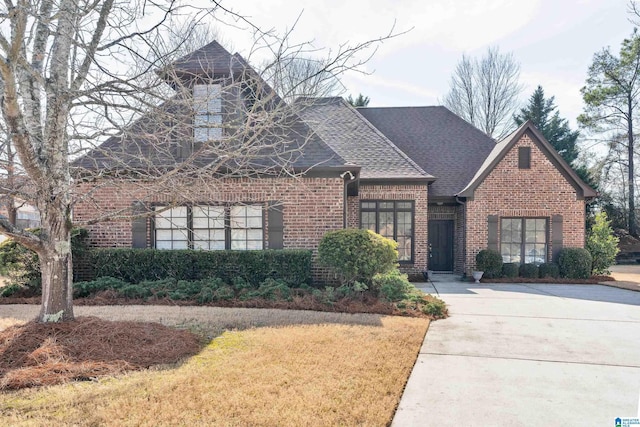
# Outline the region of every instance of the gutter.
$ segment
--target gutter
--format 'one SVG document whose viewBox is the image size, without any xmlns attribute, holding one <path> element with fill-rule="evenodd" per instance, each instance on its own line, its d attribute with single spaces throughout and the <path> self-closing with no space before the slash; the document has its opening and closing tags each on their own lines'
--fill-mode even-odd
<svg viewBox="0 0 640 427">
<path fill-rule="evenodd" d="M 339 175 L 344 180 L 343 199 L 343 229 L 347 229 L 347 221 L 348 191 L 348 185 L 355 182 L 359 179 L 357 175 L 355 175 L 349 170 L 348 170 Z M 349 178 L 346 178 L 348 174 Z"/>
<path fill-rule="evenodd" d="M 467 230 L 466 215 L 467 217 L 466 208 L 466 200 L 461 200 L 461 196 L 455 195 L 455 199 L 458 204 L 462 206 L 463 212 L 463 238 L 462 245 L 463 276 L 461 277 L 465 278 L 467 270 L 466 269 L 466 253 L 467 249 L 466 245 L 467 241 Z"/>
</svg>

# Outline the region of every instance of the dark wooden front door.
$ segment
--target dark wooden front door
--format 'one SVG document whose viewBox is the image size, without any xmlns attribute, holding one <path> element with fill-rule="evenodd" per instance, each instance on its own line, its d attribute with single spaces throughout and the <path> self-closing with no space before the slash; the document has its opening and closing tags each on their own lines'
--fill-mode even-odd
<svg viewBox="0 0 640 427">
<path fill-rule="evenodd" d="M 454 225 L 454 220 L 430 220 L 428 226 L 428 233 L 430 253 L 428 269 L 435 271 L 453 271 L 453 253 Z"/>
</svg>

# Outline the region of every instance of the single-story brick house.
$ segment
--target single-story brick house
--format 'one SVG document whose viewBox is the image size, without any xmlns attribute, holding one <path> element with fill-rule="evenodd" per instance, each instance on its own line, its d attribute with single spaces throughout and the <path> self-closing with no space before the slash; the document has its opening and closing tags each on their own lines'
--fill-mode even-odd
<svg viewBox="0 0 640 427">
<path fill-rule="evenodd" d="M 498 144 L 444 107 L 354 108 L 340 98 L 302 98 L 287 106 L 238 54 L 232 55 L 214 42 L 177 61 L 168 82 L 180 93 L 133 125 L 130 132 L 111 138 L 76 162 L 79 201 L 74 208 L 74 220 L 87 223 L 92 246 L 174 249 L 232 250 L 294 248 L 316 249 L 324 232 L 347 227 L 369 228 L 398 241 L 401 270 L 413 275 L 430 270 L 469 273 L 475 266 L 475 254 L 487 247 L 500 250 L 506 262 L 549 262 L 562 246 L 583 246 L 585 238 L 585 203 L 597 194 L 578 177 L 531 123 L 526 123 Z M 249 164 L 229 166 L 229 160 L 221 160 L 221 145 L 228 151 L 252 149 Z M 171 182 L 172 172 L 188 163 L 193 169 L 187 181 Z M 169 131 L 156 130 L 158 113 L 174 113 Z M 282 108 L 273 133 L 263 122 L 278 108 Z M 258 110 L 256 99 L 266 100 Z M 108 221 L 93 222 L 97 216 Z M 132 211 L 140 216 L 130 220 Z M 216 185 L 208 185 L 214 175 Z"/>
</svg>

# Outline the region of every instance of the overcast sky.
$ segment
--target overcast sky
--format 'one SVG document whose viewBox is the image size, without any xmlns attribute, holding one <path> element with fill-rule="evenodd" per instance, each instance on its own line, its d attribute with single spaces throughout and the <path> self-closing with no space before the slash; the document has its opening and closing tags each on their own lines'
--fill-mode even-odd
<svg viewBox="0 0 640 427">
<path fill-rule="evenodd" d="M 489 46 L 498 46 L 502 52 L 512 52 L 521 66 L 521 81 L 525 87 L 522 97 L 523 104 L 539 83 L 548 96 L 555 96 L 561 114 L 576 128 L 575 118 L 581 112 L 582 104 L 580 92 L 594 53 L 609 45 L 616 53 L 623 39 L 632 33 L 633 25 L 629 22 L 628 1 L 620 0 L 386 0 L 357 1 L 351 0 L 300 0 L 296 1 L 274 0 L 244 0 L 239 2 L 222 2 L 263 28 L 281 31 L 291 27 L 301 12 L 301 16 L 291 39 L 298 42 L 312 40 L 317 47 L 334 47 L 347 41 L 356 42 L 382 35 L 395 24 L 397 32 L 412 29 L 406 34 L 385 42 L 366 66 L 369 75 L 351 73 L 341 77 L 349 94 L 363 93 L 371 98 L 370 106 L 436 105 L 448 90 L 450 76 L 463 53 L 473 56 L 481 56 Z M 234 49 L 245 55 L 249 45 L 240 34 L 227 27 L 220 27 L 221 32 L 232 41 Z"/>
</svg>

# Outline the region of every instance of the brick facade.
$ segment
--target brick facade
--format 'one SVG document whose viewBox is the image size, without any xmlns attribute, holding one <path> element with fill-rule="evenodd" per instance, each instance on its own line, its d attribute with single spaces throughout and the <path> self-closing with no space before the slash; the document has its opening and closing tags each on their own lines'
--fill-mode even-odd
<svg viewBox="0 0 640 427">
<path fill-rule="evenodd" d="M 475 190 L 474 197 L 466 202 L 466 263 L 464 270 L 468 275 L 475 267 L 475 256 L 480 250 L 488 248 L 488 215 L 496 215 L 500 218 L 507 217 L 540 217 L 548 219 L 548 248 L 547 260 L 550 259 L 552 248 L 551 236 L 553 232 L 551 219 L 553 215 L 563 215 L 563 247 L 583 247 L 585 242 L 585 200 L 578 198 L 576 190 L 545 155 L 526 132 L 506 154 L 503 158 Z M 527 169 L 518 169 L 518 147 L 531 147 L 531 167 Z M 498 243 L 500 240 L 500 227 L 498 227 Z"/>
<path fill-rule="evenodd" d="M 228 179 L 212 187 L 188 187 L 183 189 L 182 203 L 225 204 L 258 203 L 264 206 L 264 222 L 265 248 L 268 248 L 268 227 L 266 209 L 269 202 L 276 202 L 282 206 L 284 227 L 283 234 L 284 247 L 291 249 L 313 249 L 315 254 L 320 240 L 327 231 L 343 228 L 343 179 L 337 178 L 297 178 Z M 141 190 L 144 186 L 140 184 L 104 183 L 99 187 L 94 188 L 90 198 L 74 206 L 74 220 L 78 223 L 88 221 L 110 212 L 116 212 L 128 210 L 137 199 L 149 204 L 173 203 L 169 197 L 161 193 L 153 195 L 151 189 Z M 89 231 L 89 245 L 95 247 L 132 247 L 132 226 L 128 211 L 122 218 L 85 226 Z M 148 220 L 147 231 L 150 246 L 151 220 Z M 314 272 L 316 277 L 320 274 L 319 270 Z"/>
<path fill-rule="evenodd" d="M 360 227 L 360 211 L 359 206 L 360 200 L 408 200 L 415 201 L 414 224 L 414 260 L 413 264 L 400 264 L 400 270 L 403 272 L 413 276 L 417 276 L 427 269 L 428 245 L 428 202 L 427 204 L 428 195 L 427 184 L 401 185 L 371 185 L 362 183 L 360 186 L 359 195 L 348 198 L 348 210 L 347 223 L 348 227 L 356 228 Z"/>
</svg>

